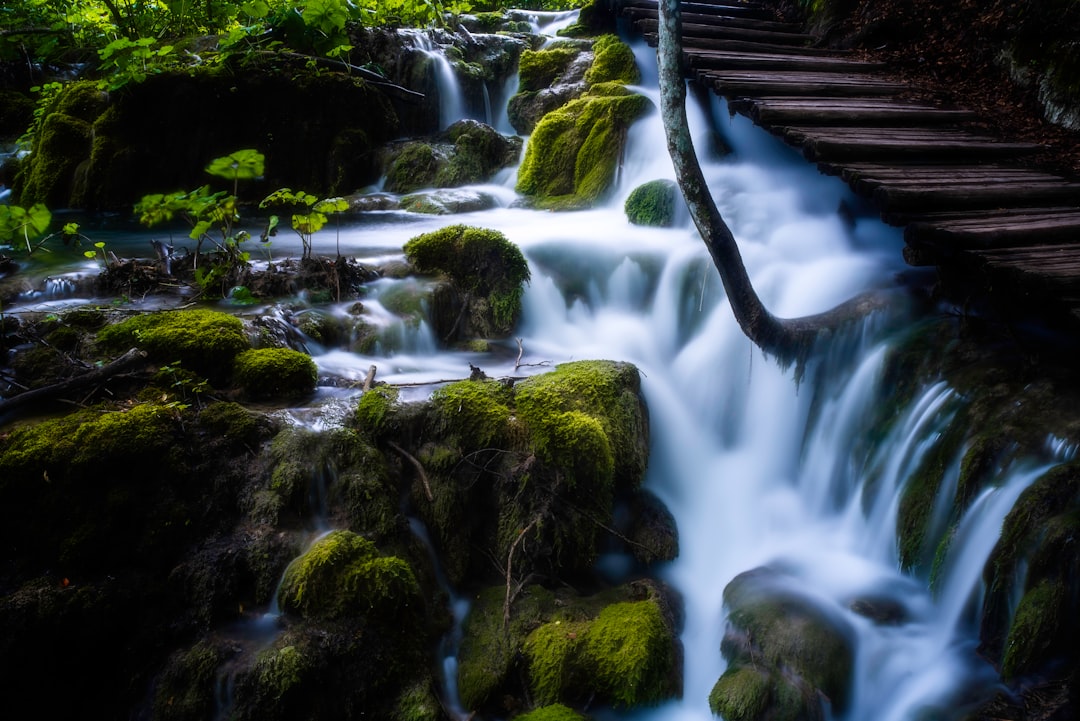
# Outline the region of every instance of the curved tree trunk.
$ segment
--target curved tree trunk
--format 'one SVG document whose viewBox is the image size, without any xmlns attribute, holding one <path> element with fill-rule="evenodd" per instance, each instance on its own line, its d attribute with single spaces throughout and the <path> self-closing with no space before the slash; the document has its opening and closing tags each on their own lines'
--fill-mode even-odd
<svg viewBox="0 0 1080 721">
<path fill-rule="evenodd" d="M 680 0 L 659 0 L 658 60 L 662 118 L 678 184 L 687 203 L 692 218 L 719 272 L 737 321 L 750 340 L 783 364 L 802 364 L 820 335 L 833 333 L 842 324 L 861 317 L 882 306 L 882 299 L 873 295 L 860 296 L 822 314 L 793 319 L 781 319 L 771 314 L 761 301 L 752 285 L 733 235 L 720 214 L 707 186 L 690 137 L 685 108 L 686 91 L 682 63 Z"/>
</svg>

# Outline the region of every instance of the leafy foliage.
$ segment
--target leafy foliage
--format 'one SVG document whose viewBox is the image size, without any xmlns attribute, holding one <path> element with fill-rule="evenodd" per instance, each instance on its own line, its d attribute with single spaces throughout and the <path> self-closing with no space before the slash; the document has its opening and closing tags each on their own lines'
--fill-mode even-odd
<svg viewBox="0 0 1080 721">
<path fill-rule="evenodd" d="M 260 209 L 283 204 L 297 211 L 291 214 L 291 226 L 300 238 L 303 246 L 303 258 L 312 258 L 312 249 L 313 235 L 324 227 L 328 220 L 328 214 L 336 214 L 349 209 L 346 199 L 338 197 L 322 199 L 304 191 L 294 191 L 289 188 L 281 188 L 263 199 L 259 205 Z M 273 235 L 279 222 L 277 216 L 272 216 L 267 231 L 267 236 Z"/>
</svg>

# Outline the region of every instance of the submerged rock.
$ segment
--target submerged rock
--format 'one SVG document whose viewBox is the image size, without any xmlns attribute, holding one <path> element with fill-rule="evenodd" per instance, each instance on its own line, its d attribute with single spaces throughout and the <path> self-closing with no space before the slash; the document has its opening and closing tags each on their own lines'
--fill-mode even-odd
<svg viewBox="0 0 1080 721">
<path fill-rule="evenodd" d="M 651 181 L 635 188 L 625 202 L 624 208 L 629 222 L 635 225 L 658 227 L 671 227 L 674 223 L 677 194 L 677 187 L 674 181 L 664 179 Z"/>
</svg>

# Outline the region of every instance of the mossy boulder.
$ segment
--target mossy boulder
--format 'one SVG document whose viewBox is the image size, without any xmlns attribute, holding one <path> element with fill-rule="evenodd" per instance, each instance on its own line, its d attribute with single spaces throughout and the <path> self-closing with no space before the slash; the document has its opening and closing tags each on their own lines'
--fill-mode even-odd
<svg viewBox="0 0 1080 721">
<path fill-rule="evenodd" d="M 594 60 L 585 76 L 585 81 L 591 86 L 601 83 L 614 82 L 622 84 L 634 84 L 640 82 L 641 76 L 632 51 L 629 46 L 613 34 L 607 34 L 596 39 L 593 45 Z"/>
<path fill-rule="evenodd" d="M 532 135 L 519 171 L 517 189 L 534 207 L 558 210 L 569 210 L 590 207 L 605 197 L 614 185 L 628 129 L 633 122 L 651 110 L 652 106 L 648 99 L 615 85 L 602 88 L 603 94 L 590 93 L 546 114 L 537 125 Z"/>
<path fill-rule="evenodd" d="M 528 265 L 520 250 L 500 232 L 461 225 L 453 225 L 412 238 L 404 246 L 405 255 L 418 272 L 426 274 L 445 274 L 451 285 L 451 295 L 443 298 L 442 309 L 433 313 L 436 333 L 447 343 L 477 337 L 505 337 L 513 331 L 520 314 L 524 285 L 531 278 Z"/>
<path fill-rule="evenodd" d="M 806 721 L 843 713 L 850 698 L 854 659 L 854 632 L 840 615 L 821 607 L 798 590 L 796 581 L 766 567 L 741 574 L 730 582 L 724 593 L 724 600 L 729 613 L 727 629 L 721 647 L 729 665 L 709 696 L 714 713 L 738 721 Z M 823 698 L 828 700 L 830 709 L 822 709 Z"/>
<path fill-rule="evenodd" d="M 233 366 L 234 380 L 247 396 L 253 398 L 293 398 L 305 396 L 314 391 L 317 380 L 317 367 L 309 355 L 287 348 L 264 348 L 244 350 L 235 357 Z"/>
<path fill-rule="evenodd" d="M 503 712 L 516 708 L 525 697 L 540 707 L 564 705 L 581 708 L 594 699 L 616 706 L 649 705 L 675 695 L 679 686 L 675 624 L 664 590 L 650 582 L 640 582 L 581 597 L 565 589 L 554 591 L 531 585 L 506 609 L 505 587 L 491 587 L 476 597 L 465 627 L 459 667 L 459 687 L 465 708 L 494 712 L 501 704 Z"/>
<path fill-rule="evenodd" d="M 384 189 L 393 193 L 408 193 L 427 188 L 452 188 L 489 181 L 498 171 L 516 164 L 523 144 L 520 138 L 504 136 L 490 126 L 475 120 L 466 119 L 455 122 L 447 130 L 432 138 L 404 142 L 391 151 L 388 158 Z"/>
<path fill-rule="evenodd" d="M 306 619 L 334 620 L 350 616 L 372 614 L 381 623 L 402 623 L 419 618 L 423 613 L 418 583 L 409 565 L 398 557 L 381 555 L 371 542 L 349 531 L 332 531 L 314 542 L 308 550 L 289 565 L 282 580 L 279 601 L 283 610 Z"/>
<path fill-rule="evenodd" d="M 135 316 L 102 329 L 97 335 L 97 342 L 103 349 L 119 352 L 134 347 L 147 351 L 153 359 L 165 363 L 179 361 L 184 367 L 199 373 L 214 381 L 220 381 L 227 377 L 237 355 L 251 347 L 242 321 L 226 313 L 201 309 L 191 309 L 183 311 L 160 311 Z"/>
<path fill-rule="evenodd" d="M 629 222 L 635 225 L 658 227 L 670 227 L 674 224 L 677 193 L 677 187 L 673 180 L 664 180 L 650 181 L 634 189 L 625 201 L 624 208 Z"/>
<path fill-rule="evenodd" d="M 594 59 L 590 43 L 583 41 L 558 41 L 543 49 L 522 51 L 519 61 L 519 91 L 509 99 L 507 107 L 508 120 L 516 131 L 524 135 L 531 135 L 540 119 L 547 113 L 584 94 L 589 89 L 584 77 Z"/>
<path fill-rule="evenodd" d="M 38 202 L 53 208 L 72 207 L 71 201 L 79 185 L 85 183 L 84 177 L 77 177 L 90 153 L 93 134 L 92 126 L 87 121 L 58 112 L 54 112 L 46 116 L 35 138 L 33 155 L 21 164 L 16 179 L 16 189 L 20 203 L 28 207 Z"/>
</svg>

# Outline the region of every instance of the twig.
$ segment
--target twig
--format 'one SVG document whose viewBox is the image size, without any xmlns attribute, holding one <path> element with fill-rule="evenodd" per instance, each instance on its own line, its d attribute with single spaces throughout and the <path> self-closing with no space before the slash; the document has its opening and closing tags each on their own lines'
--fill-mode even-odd
<svg viewBox="0 0 1080 721">
<path fill-rule="evenodd" d="M 430 502 L 434 502 L 434 497 L 426 473 L 421 463 L 413 456 L 396 443 L 388 440 L 387 444 L 412 464 L 416 470 L 422 482 L 427 497 Z"/>
<path fill-rule="evenodd" d="M 366 392 L 372 387 L 377 369 L 374 364 L 369 367 L 362 386 L 362 391 Z"/>
<path fill-rule="evenodd" d="M 80 389 L 106 380 L 144 361 L 147 355 L 144 351 L 133 348 L 115 360 L 101 368 L 97 368 L 86 373 L 56 384 L 27 391 L 7 399 L 0 400 L 0 415 L 8 413 L 15 409 L 33 402 L 43 400 L 55 398 L 70 391 Z"/>
<path fill-rule="evenodd" d="M 523 355 L 523 340 L 519 336 L 516 340 L 518 348 L 518 354 L 515 363 L 514 368 L 515 372 L 520 366 Z"/>
<path fill-rule="evenodd" d="M 539 513 L 527 526 L 520 531 L 508 551 L 506 567 L 506 593 L 504 602 L 503 617 L 503 624 L 504 628 L 509 625 L 510 615 L 510 609 L 512 598 L 512 562 L 515 551 L 521 540 L 536 524 L 541 519 Z"/>
<path fill-rule="evenodd" d="M 278 56 L 283 56 L 338 68 L 347 72 L 356 74 L 374 85 L 388 89 L 403 99 L 415 101 L 420 101 L 424 99 L 425 95 L 390 82 L 385 77 L 361 67 L 339 60 L 291 52 L 273 51 L 260 51 L 260 54 L 266 54 Z"/>
</svg>

